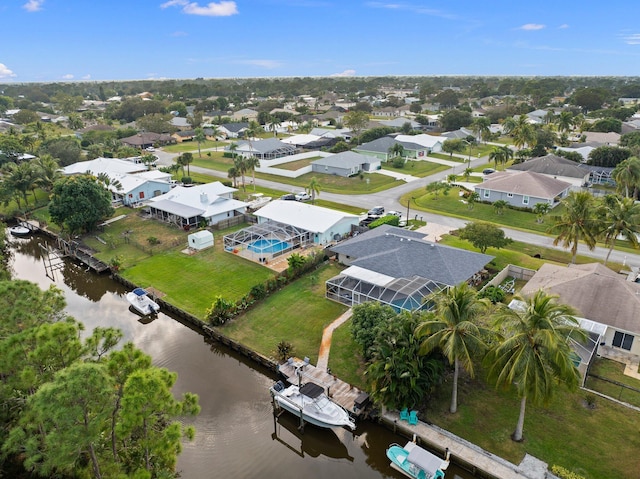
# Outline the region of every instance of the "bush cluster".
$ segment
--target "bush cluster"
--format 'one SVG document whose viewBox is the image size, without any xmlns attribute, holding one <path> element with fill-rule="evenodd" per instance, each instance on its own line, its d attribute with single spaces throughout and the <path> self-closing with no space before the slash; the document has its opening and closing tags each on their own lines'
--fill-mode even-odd
<svg viewBox="0 0 640 479">
<path fill-rule="evenodd" d="M 582 475 L 575 473 L 563 467 L 556 465 L 551 465 L 551 472 L 559 478 L 562 479 L 586 479 Z"/>
</svg>

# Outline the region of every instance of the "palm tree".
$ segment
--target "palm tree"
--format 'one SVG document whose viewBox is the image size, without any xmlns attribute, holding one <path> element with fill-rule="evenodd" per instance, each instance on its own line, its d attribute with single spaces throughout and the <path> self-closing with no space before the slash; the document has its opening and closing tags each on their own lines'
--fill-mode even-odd
<svg viewBox="0 0 640 479">
<path fill-rule="evenodd" d="M 62 175 L 60 171 L 60 167 L 58 163 L 54 158 L 47 154 L 43 154 L 39 158 L 35 159 L 33 163 L 35 167 L 37 178 L 37 185 L 45 191 L 47 192 L 51 192 L 53 185 Z"/>
<path fill-rule="evenodd" d="M 2 186 L 9 194 L 15 198 L 20 210 L 20 198 L 24 199 L 25 207 L 28 203 L 27 192 L 35 188 L 37 178 L 35 170 L 33 166 L 30 162 L 23 162 L 19 164 L 9 162 L 4 165 L 3 170 L 3 177 Z"/>
<path fill-rule="evenodd" d="M 555 117 L 555 122 L 560 133 L 566 132 L 570 131 L 574 124 L 574 118 L 573 114 L 569 111 L 562 111 L 559 115 Z"/>
<path fill-rule="evenodd" d="M 475 203 L 480 200 L 480 194 L 475 191 L 472 192 L 471 191 L 467 197 L 467 207 L 469 210 L 473 210 Z"/>
<path fill-rule="evenodd" d="M 392 158 L 398 157 L 402 157 L 404 154 L 405 149 L 403 145 L 400 143 L 396 142 L 389 148 L 388 152 Z"/>
<path fill-rule="evenodd" d="M 513 137 L 514 145 L 521 150 L 524 146 L 531 146 L 535 140 L 535 131 L 533 125 L 530 124 L 527 116 L 523 114 L 513 121 L 515 121 L 513 128 L 510 133 Z"/>
<path fill-rule="evenodd" d="M 271 116 L 269 120 L 270 122 L 269 128 L 271 129 L 274 135 L 274 137 L 277 137 L 277 129 L 283 124 L 277 116 Z"/>
<path fill-rule="evenodd" d="M 606 195 L 603 201 L 603 204 L 599 211 L 601 226 L 601 231 L 604 236 L 605 244 L 609 244 L 609 249 L 606 257 L 604 263 L 606 265 L 617 240 L 620 237 L 624 238 L 635 248 L 640 247 L 640 242 L 637 235 L 640 231 L 640 204 L 638 204 L 631 198 L 622 198 L 616 195 Z"/>
<path fill-rule="evenodd" d="M 577 321 L 574 316 L 575 312 L 570 306 L 557 303 L 556 298 L 539 289 L 532 297 L 525 299 L 518 296 L 514 299 L 524 302 L 524 308 L 515 310 L 504 306 L 496 316 L 496 326 L 500 331 L 503 339 L 486 354 L 484 362 L 489 379 L 499 387 L 515 387 L 520 399 L 520 413 L 516 428 L 512 438 L 516 441 L 522 441 L 527 398 L 536 403 L 545 403 L 551 398 L 558 381 L 563 381 L 571 388 L 578 387 L 580 375 L 572 360 L 569 338 L 572 334 L 577 340 L 584 340 L 586 336 L 577 326 Z"/>
<path fill-rule="evenodd" d="M 188 152 L 184 152 L 178 159 L 179 163 L 180 164 L 184 167 L 185 165 L 187 168 L 187 177 L 190 177 L 190 169 L 189 165 L 193 162 L 193 157 L 192 153 Z"/>
<path fill-rule="evenodd" d="M 486 142 L 489 138 L 491 134 L 490 126 L 492 121 L 486 117 L 479 117 L 474 119 L 471 125 L 471 129 L 475 134 L 477 138 L 481 140 Z"/>
<path fill-rule="evenodd" d="M 25 134 L 21 136 L 20 141 L 21 145 L 29 152 L 32 153 L 36 142 L 36 138 L 30 134 Z"/>
<path fill-rule="evenodd" d="M 464 175 L 466 181 L 468 182 L 472 173 L 473 173 L 473 169 L 471 168 L 466 168 L 464 171 L 463 175 Z"/>
<path fill-rule="evenodd" d="M 498 163 L 502 164 L 504 168 L 504 166 L 508 161 L 512 159 L 514 154 L 512 149 L 505 145 L 503 146 L 495 146 L 489 156 L 489 161 L 494 160 L 495 168 L 498 169 Z"/>
<path fill-rule="evenodd" d="M 536 203 L 534 206 L 533 211 L 536 215 L 537 217 L 536 221 L 542 224 L 544 215 L 548 213 L 550 211 L 551 207 L 548 203 Z"/>
<path fill-rule="evenodd" d="M 320 184 L 316 177 L 312 177 L 310 181 L 310 182 L 305 189 L 310 196 L 311 196 L 312 204 L 314 204 L 316 195 L 320 195 Z"/>
<path fill-rule="evenodd" d="M 449 184 L 453 184 L 455 183 L 457 179 L 457 175 L 454 173 L 447 175 L 447 181 Z"/>
<path fill-rule="evenodd" d="M 619 193 L 624 191 L 624 197 L 630 197 L 630 191 L 633 191 L 633 197 L 636 197 L 637 189 L 640 184 L 640 160 L 636 157 L 631 157 L 624 160 L 617 165 L 612 172 L 612 177 L 616 183 L 616 189 Z"/>
<path fill-rule="evenodd" d="M 259 167 L 260 167 L 260 161 L 256 156 L 252 156 L 245 159 L 245 163 L 247 170 L 250 170 L 252 174 L 252 180 L 254 189 L 254 193 L 256 189 L 255 176 L 255 169 Z"/>
<path fill-rule="evenodd" d="M 247 160 L 248 159 L 241 155 L 234 158 L 234 166 L 237 172 L 242 179 L 242 183 L 243 191 L 246 191 L 245 175 L 248 169 L 247 164 Z"/>
<path fill-rule="evenodd" d="M 505 200 L 498 200 L 493 203 L 494 211 L 495 211 L 497 215 L 502 215 L 504 211 L 504 209 L 510 204 Z"/>
<path fill-rule="evenodd" d="M 228 178 L 233 180 L 233 188 L 237 188 L 237 179 L 239 175 L 239 173 L 236 167 L 232 167 L 228 169 Z"/>
<path fill-rule="evenodd" d="M 118 179 L 112 179 L 106 172 L 100 172 L 96 177 L 97 181 L 108 189 L 111 185 L 118 191 L 122 191 L 123 187 L 121 183 Z"/>
<path fill-rule="evenodd" d="M 200 158 L 202 157 L 201 152 L 201 144 L 206 141 L 206 136 L 203 129 L 199 127 L 194 130 L 194 139 L 197 143 L 198 147 L 198 153 Z"/>
<path fill-rule="evenodd" d="M 597 224 L 595 210 L 594 198 L 589 192 L 583 191 L 577 192 L 572 190 L 567 197 L 560 202 L 564 207 L 564 211 L 561 215 L 557 215 L 552 218 L 555 224 L 548 231 L 558 235 L 554 240 L 553 244 L 557 246 L 561 241 L 564 248 L 571 248 L 572 257 L 571 264 L 575 263 L 579 241 L 583 240 L 590 250 L 594 249 L 596 242 L 595 236 L 597 231 Z"/>
<path fill-rule="evenodd" d="M 426 187 L 426 191 L 434 194 L 434 199 L 438 200 L 439 193 L 441 192 L 445 195 L 447 195 L 451 187 L 448 183 L 441 181 L 436 181 L 429 183 Z"/>
<path fill-rule="evenodd" d="M 454 414 L 457 410 L 457 389 L 460 365 L 473 377 L 474 373 L 474 360 L 487 348 L 483 338 L 490 336 L 490 331 L 478 324 L 478 319 L 487 312 L 488 301 L 479 299 L 475 290 L 464 281 L 456 286 L 438 292 L 433 298 L 435 306 L 434 313 L 428 315 L 425 319 L 416 329 L 416 336 L 423 341 L 420 346 L 420 354 L 428 354 L 435 349 L 440 349 L 442 353 L 454 367 L 453 383 L 450 412 Z"/>
</svg>

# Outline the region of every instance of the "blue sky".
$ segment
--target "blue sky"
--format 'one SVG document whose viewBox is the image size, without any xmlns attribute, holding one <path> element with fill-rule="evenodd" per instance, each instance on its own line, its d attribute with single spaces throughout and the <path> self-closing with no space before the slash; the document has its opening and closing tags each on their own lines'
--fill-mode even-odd
<svg viewBox="0 0 640 479">
<path fill-rule="evenodd" d="M 640 5 L 639 1 L 580 2 L 572 0 L 503 1 L 440 1 L 282 0 L 221 0 L 216 2 L 179 0 L 0 0 L 3 40 L 0 45 L 0 82 L 19 82 L 191 78 L 322 76 L 442 75 L 561 75 L 640 76 Z"/>
</svg>

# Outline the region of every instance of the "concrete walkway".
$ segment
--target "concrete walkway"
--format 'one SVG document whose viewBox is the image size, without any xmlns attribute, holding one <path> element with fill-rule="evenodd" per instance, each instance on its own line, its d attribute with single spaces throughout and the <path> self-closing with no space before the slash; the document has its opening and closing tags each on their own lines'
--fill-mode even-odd
<svg viewBox="0 0 640 479">
<path fill-rule="evenodd" d="M 376 170 L 375 169 L 374 173 L 396 178 L 397 180 L 401 180 L 407 182 L 416 181 L 421 178 L 418 177 L 384 169 Z"/>
<path fill-rule="evenodd" d="M 326 372 L 328 366 L 328 362 L 332 336 L 334 330 L 347 321 L 352 315 L 352 309 L 350 308 L 330 324 L 324 329 L 316 367 Z"/>
</svg>

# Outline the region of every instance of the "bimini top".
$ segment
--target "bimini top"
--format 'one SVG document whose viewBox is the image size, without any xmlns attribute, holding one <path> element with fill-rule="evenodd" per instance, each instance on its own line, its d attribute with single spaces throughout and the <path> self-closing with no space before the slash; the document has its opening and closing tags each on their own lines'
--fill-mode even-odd
<svg viewBox="0 0 640 479">
<path fill-rule="evenodd" d="M 324 388 L 316 384 L 311 382 L 306 382 L 299 390 L 300 393 L 310 398 L 314 399 L 324 393 Z"/>
<path fill-rule="evenodd" d="M 419 447 L 413 447 L 409 453 L 407 460 L 418 467 L 431 475 L 435 474 L 435 472 L 441 468 L 443 460 L 427 451 Z"/>
<path fill-rule="evenodd" d="M 148 294 L 144 289 L 140 288 L 135 288 L 133 291 L 134 294 L 139 297 L 144 296 Z"/>
</svg>

